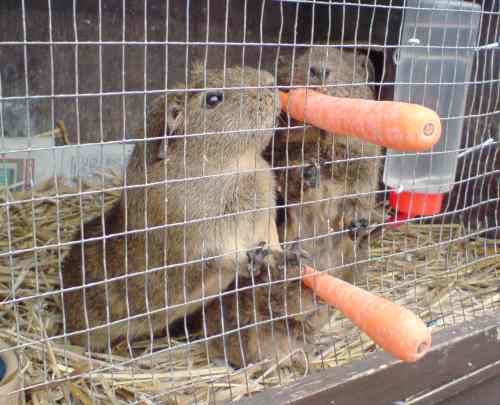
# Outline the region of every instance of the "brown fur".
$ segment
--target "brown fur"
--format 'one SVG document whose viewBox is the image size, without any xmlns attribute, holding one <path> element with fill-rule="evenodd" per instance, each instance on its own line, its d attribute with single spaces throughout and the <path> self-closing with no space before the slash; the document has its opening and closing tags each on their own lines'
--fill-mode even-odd
<svg viewBox="0 0 500 405">
<path fill-rule="evenodd" d="M 356 242 L 346 233 L 335 236 L 327 236 L 333 232 L 344 230 L 356 217 L 361 207 L 372 208 L 372 197 L 343 198 L 347 195 L 373 191 L 377 183 L 373 175 L 379 164 L 375 161 L 345 162 L 348 158 L 379 154 L 378 147 L 340 136 L 332 137 L 312 128 L 308 128 L 303 146 L 304 130 L 280 131 L 275 136 L 273 146 L 266 149 L 263 157 L 274 164 L 279 192 L 287 204 L 296 204 L 286 210 L 287 220 L 278 227 L 281 242 L 289 242 L 302 238 L 313 238 L 309 241 L 300 243 L 300 247 L 312 254 L 312 265 L 318 269 L 323 270 L 339 266 L 337 275 L 350 281 L 354 281 L 356 267 L 351 263 L 366 257 L 366 245 Z M 282 359 L 301 346 L 307 354 L 313 347 L 311 343 L 314 335 L 329 319 L 329 308 L 317 301 L 311 291 L 302 287 L 299 277 L 300 273 L 298 264 L 284 258 L 282 252 L 273 252 L 263 261 L 269 270 L 265 269 L 253 280 L 239 277 L 228 288 L 224 296 L 214 300 L 192 318 L 188 328 L 202 329 L 209 339 L 209 353 L 212 358 L 224 358 L 234 366 L 239 367 L 267 358 Z M 332 71 L 350 83 L 347 73 L 353 74 L 354 61 L 351 54 L 341 58 L 334 50 L 328 60 Z M 304 161 L 308 164 L 321 165 L 319 186 L 315 187 L 304 186 Z M 330 95 L 374 98 L 371 89 L 363 85 L 351 94 L 341 87 L 329 91 Z M 284 84 L 291 65 L 286 65 L 279 74 L 280 84 Z M 299 355 L 290 360 L 294 364 L 303 365 L 303 358 Z M 305 56 L 298 60 L 299 74 L 303 73 Z M 321 55 L 314 51 L 313 60 L 317 61 Z M 356 73 L 358 81 L 362 68 L 358 66 Z M 286 276 L 282 266 L 286 260 L 287 266 Z M 330 77 L 328 83 L 337 83 L 336 79 Z M 300 202 L 312 202 L 312 204 L 300 206 Z"/>
<path fill-rule="evenodd" d="M 205 310 L 206 328 L 207 336 L 213 336 L 209 341 L 209 353 L 212 358 L 225 359 L 232 365 L 239 368 L 266 359 L 281 360 L 297 348 L 302 348 L 307 355 L 312 348 L 313 333 L 326 324 L 329 317 L 329 310 L 325 305 L 317 302 L 312 291 L 303 287 L 300 277 L 300 257 L 291 250 L 270 252 L 259 265 L 260 269 L 255 272 L 256 276 L 253 280 L 248 278 L 235 281 L 228 290 L 230 293 L 212 301 Z M 300 354 L 290 359 L 287 363 L 304 367 L 304 356 Z"/>
<path fill-rule="evenodd" d="M 302 238 L 313 238 L 309 241 L 300 243 L 300 247 L 312 254 L 313 266 L 321 270 L 341 266 L 338 276 L 354 282 L 355 268 L 352 263 L 366 256 L 366 245 L 354 242 L 348 234 L 329 236 L 332 232 L 344 230 L 358 215 L 358 210 L 362 210 L 363 216 L 368 215 L 373 203 L 372 197 L 343 198 L 347 195 L 372 192 L 375 188 L 378 162 L 363 160 L 347 163 L 347 159 L 369 155 L 376 156 L 380 152 L 378 147 L 338 135 L 332 137 L 309 127 L 305 135 L 303 130 L 282 131 L 277 133 L 272 144 L 264 153 L 266 160 L 274 164 L 279 193 L 286 204 L 296 204 L 286 209 L 286 221 L 278 227 L 281 242 L 289 242 Z M 191 327 L 203 329 L 208 339 L 209 354 L 213 358 L 224 358 L 235 367 L 242 367 L 266 358 L 282 359 L 300 346 L 307 353 L 313 348 L 311 344 L 313 336 L 329 319 L 329 310 L 325 305 L 317 302 L 311 290 L 302 288 L 300 277 L 300 267 L 281 252 L 275 251 L 266 257 L 262 264 L 265 268 L 254 279 L 255 285 L 250 278 L 238 278 L 229 286 L 224 295 L 210 303 L 192 319 Z M 327 64 L 331 70 L 327 84 L 336 83 L 341 79 L 350 84 L 354 65 L 356 80 L 365 80 L 359 76 L 366 71 L 359 65 L 355 65 L 352 53 L 342 57 L 334 49 L 328 57 Z M 332 95 L 373 98 L 373 93 L 365 84 L 350 93 L 345 86 L 327 90 Z M 315 187 L 305 186 L 304 163 L 308 164 L 321 165 L 319 186 Z M 296 72 L 300 84 L 306 84 L 304 78 L 306 55 L 297 60 Z M 279 76 L 280 84 L 286 84 L 290 66 L 285 61 Z M 318 64 L 324 55 L 314 49 L 312 59 Z M 299 355 L 290 360 L 294 364 L 303 365 L 303 358 Z M 321 84 L 317 76 L 311 84 Z M 313 203 L 300 206 L 301 201 Z M 282 267 L 286 260 L 287 270 Z"/>
<path fill-rule="evenodd" d="M 119 202 L 104 218 L 97 218 L 84 225 L 83 238 L 107 236 L 105 240 L 89 241 L 74 245 L 63 263 L 64 308 L 67 332 L 72 332 L 71 342 L 95 350 L 101 350 L 120 341 L 155 335 L 174 321 L 198 309 L 202 302 L 226 289 L 239 273 L 248 277 L 248 260 L 245 252 L 263 241 L 279 251 L 279 241 L 275 221 L 275 181 L 268 164 L 261 155 L 273 134 L 272 130 L 254 130 L 274 127 L 277 102 L 276 93 L 265 89 L 225 90 L 223 102 L 214 108 L 205 108 L 206 87 L 271 85 L 272 77 L 269 73 L 237 68 L 227 69 L 224 83 L 222 71 L 208 71 L 205 83 L 201 69 L 196 68 L 189 85 L 200 90 L 181 97 L 168 94 L 164 110 L 165 98 L 156 102 L 149 116 L 147 137 L 160 137 L 167 133 L 164 159 L 157 159 L 161 139 L 145 146 L 142 142 L 136 145 L 126 171 L 126 186 L 137 186 L 124 192 Z M 175 135 L 189 134 L 187 138 L 175 139 Z M 125 231 L 132 232 L 126 235 L 108 236 Z M 243 133 L 220 134 L 223 130 Z M 212 135 L 191 136 L 207 132 Z M 75 239 L 81 239 L 80 231 Z"/>
<path fill-rule="evenodd" d="M 279 225 L 280 241 L 313 238 L 300 246 L 312 255 L 317 268 L 323 270 L 367 257 L 367 244 L 354 243 L 345 232 L 336 236 L 326 236 L 335 232 L 345 231 L 355 219 L 368 218 L 375 202 L 374 193 L 378 184 L 379 159 L 368 159 L 381 154 L 379 146 L 339 134 L 332 136 L 312 127 L 277 131 L 273 141 L 263 155 L 276 169 L 278 188 L 284 203 L 289 206 L 286 210 L 285 221 Z M 301 55 L 296 55 L 292 70 L 292 61 L 290 56 L 282 58 L 278 76 L 279 84 L 283 86 L 312 85 L 317 90 L 337 97 L 374 98 L 374 91 L 365 83 L 372 79 L 373 69 L 366 56 L 332 47 L 312 47 Z M 302 170 L 310 164 L 321 164 L 319 187 L 310 187 L 305 184 Z M 346 267 L 338 275 L 353 280 L 352 268 Z M 292 121 L 291 126 L 300 125 Z"/>
<path fill-rule="evenodd" d="M 301 278 L 301 259 L 297 251 L 298 243 L 281 250 L 268 250 L 263 260 L 255 260 L 254 277 L 237 277 L 221 296 L 211 301 L 200 310 L 188 317 L 187 323 L 178 322 L 171 328 L 174 335 L 201 333 L 208 339 L 208 356 L 213 361 L 224 361 L 237 368 L 266 359 L 280 361 L 281 365 L 305 366 L 304 353 L 307 357 L 315 347 L 313 344 L 316 333 L 327 324 L 331 314 L 327 305 L 319 301 L 311 290 L 303 286 Z M 296 356 L 288 357 L 294 350 L 303 349 Z M 343 250 L 336 246 L 333 250 L 337 252 Z M 342 243 L 341 239 L 336 239 L 331 242 Z"/>
</svg>

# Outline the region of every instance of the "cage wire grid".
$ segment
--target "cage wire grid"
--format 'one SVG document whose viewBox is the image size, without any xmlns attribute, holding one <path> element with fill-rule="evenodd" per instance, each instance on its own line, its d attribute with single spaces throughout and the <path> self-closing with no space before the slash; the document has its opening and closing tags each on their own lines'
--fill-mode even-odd
<svg viewBox="0 0 500 405">
<path fill-rule="evenodd" d="M 378 99 L 389 98 L 394 84 L 393 53 L 407 45 L 396 42 L 403 4 L 392 0 L 377 4 L 319 1 L 189 1 L 86 1 L 33 3 L 23 0 L 0 4 L 0 169 L 19 177 L 15 184 L 2 183 L 0 197 L 0 354 L 14 351 L 19 358 L 19 386 L 14 389 L 24 403 L 203 403 L 232 400 L 301 378 L 319 369 L 347 364 L 376 349 L 374 343 L 338 312 L 328 308 L 325 322 L 310 329 L 296 319 L 324 307 L 314 296 L 309 302 L 291 265 L 281 261 L 283 278 L 262 281 L 257 274 L 243 281 L 248 247 L 213 250 L 225 239 L 254 238 L 253 251 L 261 240 L 253 236 L 277 234 L 271 212 L 285 212 L 280 243 L 289 250 L 296 235 L 302 245 L 316 249 L 324 240 L 350 241 L 348 224 L 328 218 L 310 233 L 310 214 L 354 200 L 376 199 L 364 214 L 375 231 L 365 252 L 338 250 L 338 258 L 321 270 L 337 275 L 356 273 L 355 284 L 413 309 L 436 331 L 499 309 L 500 254 L 497 241 L 484 235 L 498 232 L 500 183 L 499 150 L 500 79 L 498 57 L 500 6 L 497 0 L 482 3 L 476 58 L 464 116 L 443 116 L 444 120 L 465 119 L 456 180 L 441 214 L 404 222 L 399 228 L 380 227 L 392 213 L 384 202 L 388 189 L 378 183 L 363 192 L 352 187 L 364 180 L 361 173 L 349 178 L 350 170 L 371 161 L 383 166 L 385 155 L 363 144 L 359 151 L 351 140 L 330 144 L 329 174 L 342 173 L 336 193 L 317 194 L 307 200 L 303 177 L 313 160 L 321 160 L 319 141 L 306 141 L 310 128 L 277 115 L 277 99 L 266 105 L 268 116 L 259 110 L 276 90 L 284 56 L 292 79 L 283 88 L 303 86 L 353 98 L 370 86 Z M 271 198 L 276 190 L 258 194 L 255 188 L 229 212 L 222 206 L 208 210 L 226 194 L 199 185 L 233 184 L 235 196 L 248 178 L 261 179 L 271 177 L 284 178 L 281 203 Z M 263 164 L 260 150 L 250 156 L 239 155 L 226 167 L 227 154 L 213 154 L 213 139 L 263 139 L 271 133 L 269 165 Z M 83 294 L 81 303 L 62 305 L 68 293 L 79 291 L 78 286 L 64 286 L 63 272 L 80 272 L 86 289 L 104 289 L 94 299 L 105 304 L 102 324 L 93 325 L 92 300 Z M 101 278 L 87 282 L 88 256 L 72 268 L 63 265 L 72 247 L 84 252 L 84 242 L 99 245 Z M 228 235 L 221 233 L 214 241 L 202 236 L 197 255 L 192 253 L 191 228 L 202 230 L 209 223 L 234 223 Z M 168 95 L 158 111 L 169 119 L 181 116 L 179 128 L 175 118 L 152 136 L 147 116 L 156 97 Z M 180 302 L 165 304 L 176 290 L 166 286 L 160 299 L 154 285 L 168 286 L 168 274 L 182 274 Z M 294 159 L 278 160 L 280 151 L 294 149 L 289 140 L 279 145 L 279 131 L 302 136 Z M 125 169 L 133 157 L 139 167 L 151 167 L 149 151 L 159 153 L 158 171 L 138 174 Z M 230 357 L 253 349 L 263 356 L 239 369 L 232 366 Z M 189 297 L 188 272 L 195 265 L 202 275 L 199 297 Z M 227 127 L 210 117 L 229 100 L 236 105 Z M 234 312 L 235 330 L 222 322 L 216 333 L 209 334 L 212 321 L 228 311 Z M 189 305 L 204 309 L 196 320 L 181 315 L 174 326 L 169 317 Z M 219 268 L 210 269 L 210 263 L 229 263 L 235 281 L 231 289 Z M 83 348 L 99 330 L 108 335 L 99 351 Z M 175 214 L 169 207 L 169 189 L 186 196 Z M 220 357 L 214 356 L 212 343 L 235 335 L 234 350 L 220 344 Z M 350 61 L 352 71 L 343 72 L 328 64 L 331 56 Z M 83 319 L 83 330 L 71 331 L 67 310 Z M 138 275 L 141 279 L 144 305 L 139 312 L 135 306 Z M 178 261 L 169 261 L 172 234 L 182 253 Z M 128 325 L 118 342 L 112 340 L 111 330 L 123 321 Z M 119 249 L 110 249 L 122 239 L 122 271 L 115 271 Z M 153 224 L 148 208 L 156 205 L 162 221 Z M 96 235 L 80 235 L 93 219 Z M 198 83 L 189 81 L 197 63 L 201 66 Z M 105 159 L 111 148 L 118 152 L 113 166 Z M 164 202 L 159 204 L 154 190 L 167 189 Z M 245 223 L 247 217 L 266 218 L 265 224 Z M 334 75 L 345 73 L 341 80 L 327 81 L 328 68 Z M 275 293 L 294 289 L 296 300 Z M 133 335 L 138 320 L 144 319 L 141 335 Z M 11 166 L 12 155 L 23 162 L 23 167 Z M 261 331 L 253 343 L 246 338 L 254 330 Z M 287 198 L 293 191 L 287 187 L 298 187 L 298 199 Z M 113 320 L 117 305 L 126 317 Z M 295 69 L 307 71 L 302 84 Z M 220 106 L 204 108 L 215 97 Z M 84 336 L 81 345 L 70 341 L 79 335 Z M 292 185 L 294 173 L 299 173 L 299 184 Z M 193 161 L 192 144 L 200 146 Z M 133 269 L 140 255 L 143 268 Z M 194 203 L 199 209 L 198 217 L 192 215 Z M 124 209 L 115 217 L 117 202 Z M 118 221 L 121 230 L 105 221 Z M 86 159 L 92 147 L 95 159 Z M 270 275 L 272 262 L 262 273 Z M 311 67 L 321 72 L 313 78 Z M 218 276 L 207 280 L 210 270 Z M 437 86 L 454 85 L 443 80 Z M 439 160 L 440 152 L 428 152 Z M 465 48 L 445 45 L 448 50 Z M 252 111 L 249 100 L 258 105 Z"/>
</svg>

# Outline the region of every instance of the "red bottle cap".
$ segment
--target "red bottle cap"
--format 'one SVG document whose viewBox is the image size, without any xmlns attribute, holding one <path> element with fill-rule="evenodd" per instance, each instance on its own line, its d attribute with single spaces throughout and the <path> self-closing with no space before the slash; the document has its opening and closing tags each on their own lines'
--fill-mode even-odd
<svg viewBox="0 0 500 405">
<path fill-rule="evenodd" d="M 440 213 L 442 208 L 444 197 L 444 193 L 428 193 L 406 192 L 397 193 L 397 192 L 393 190 L 389 192 L 389 202 L 392 208 L 397 211 L 394 220 L 410 219 L 419 216 L 425 216 L 434 215 Z"/>
</svg>

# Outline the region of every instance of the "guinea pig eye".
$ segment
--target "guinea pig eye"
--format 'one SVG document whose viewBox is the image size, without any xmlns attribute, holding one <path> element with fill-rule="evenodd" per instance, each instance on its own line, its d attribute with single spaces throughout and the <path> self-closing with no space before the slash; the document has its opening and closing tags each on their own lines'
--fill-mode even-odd
<svg viewBox="0 0 500 405">
<path fill-rule="evenodd" d="M 213 108 L 223 101 L 223 93 L 221 92 L 208 92 L 206 96 L 206 104 L 207 108 Z"/>
</svg>

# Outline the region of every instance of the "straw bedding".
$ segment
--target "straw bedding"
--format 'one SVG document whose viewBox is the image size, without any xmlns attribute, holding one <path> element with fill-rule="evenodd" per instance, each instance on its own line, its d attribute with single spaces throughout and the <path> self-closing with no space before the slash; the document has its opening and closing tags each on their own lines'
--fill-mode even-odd
<svg viewBox="0 0 500 405">
<path fill-rule="evenodd" d="M 0 258 L 0 340 L 16 347 L 21 363 L 21 375 L 27 402 L 32 404 L 67 403 L 70 395 L 84 404 L 97 403 L 187 403 L 239 398 L 250 392 L 255 393 L 271 386 L 288 383 L 316 369 L 344 364 L 363 357 L 366 353 L 376 349 L 372 342 L 339 314 L 332 312 L 332 321 L 317 335 L 318 355 L 309 359 L 308 369 L 300 371 L 282 367 L 270 360 L 236 371 L 213 363 L 207 364 L 206 346 L 202 342 L 189 347 L 184 342 L 162 339 L 155 340 L 153 356 L 149 354 L 149 343 L 137 342 L 133 345 L 135 357 L 132 361 L 128 354 L 89 354 L 61 339 L 47 339 L 62 334 L 62 322 L 60 300 L 57 292 L 60 284 L 59 263 L 67 248 L 58 245 L 72 240 L 73 233 L 82 222 L 101 214 L 102 207 L 110 207 L 119 195 L 119 190 L 93 194 L 84 193 L 96 187 L 85 184 L 81 185 L 82 197 L 77 196 L 79 189 L 58 178 L 57 185 L 52 181 L 31 192 L 0 191 L 0 253 L 13 252 Z M 385 229 L 382 237 L 372 242 L 369 268 L 362 286 L 413 309 L 436 330 L 468 320 L 500 306 L 500 246 L 491 241 L 470 238 L 458 224 L 410 224 L 397 229 Z M 118 178 L 110 174 L 107 179 L 116 186 L 120 185 Z M 178 345 L 178 350 L 161 350 Z M 70 193 L 72 197 L 60 197 Z M 15 201 L 35 200 L 21 203 Z"/>
</svg>

